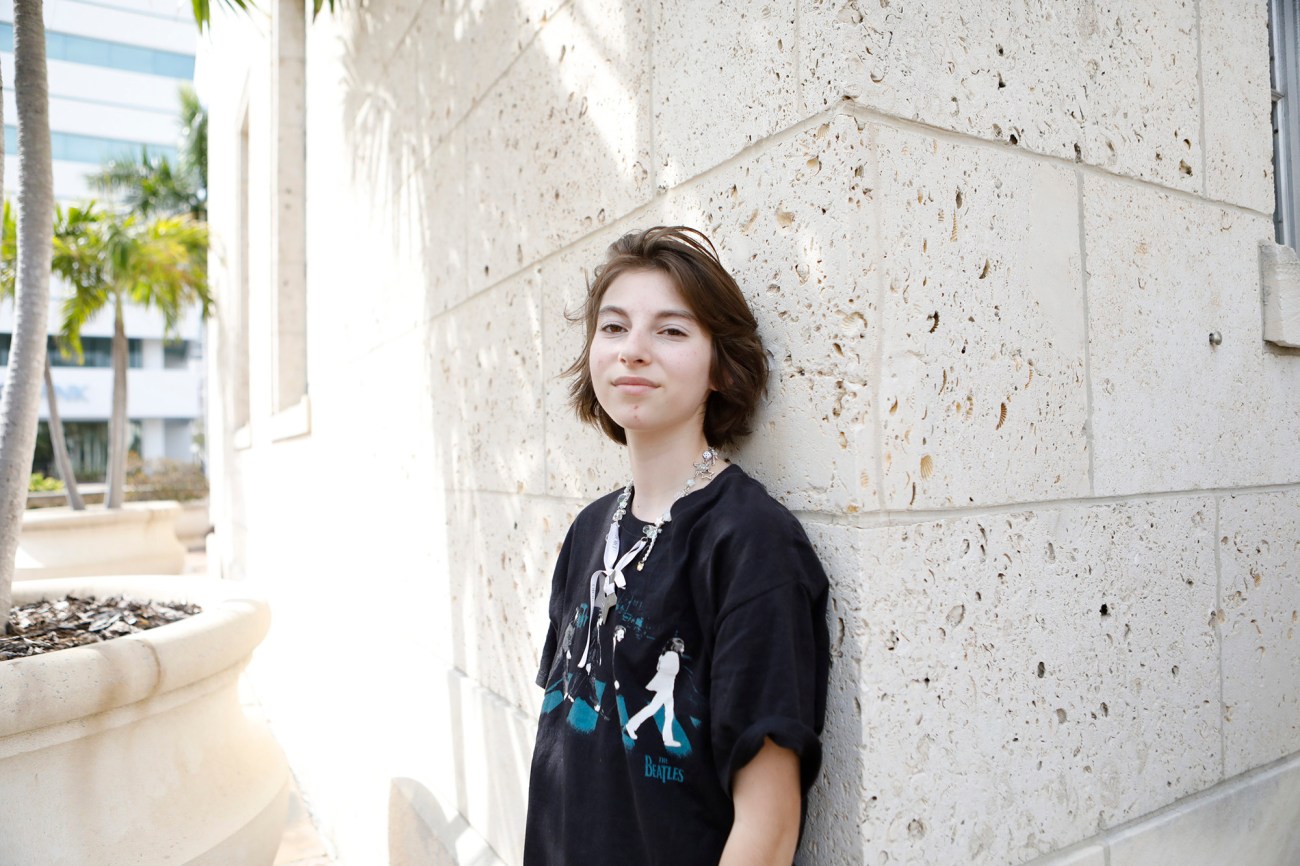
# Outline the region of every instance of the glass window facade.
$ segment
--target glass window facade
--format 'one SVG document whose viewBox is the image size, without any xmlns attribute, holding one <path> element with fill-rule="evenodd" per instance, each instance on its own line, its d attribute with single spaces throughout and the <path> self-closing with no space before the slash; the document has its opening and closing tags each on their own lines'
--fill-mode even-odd
<svg viewBox="0 0 1300 866">
<path fill-rule="evenodd" d="M 47 352 L 52 367 L 78 367 L 111 368 L 111 337 L 82 337 L 83 360 L 79 364 L 74 356 L 64 357 L 59 350 L 54 337 L 47 337 Z M 188 364 L 188 342 L 182 341 L 175 344 L 167 344 L 164 349 L 164 369 L 185 369 Z M 143 340 L 136 338 L 128 338 L 128 367 L 138 369 L 143 367 Z M 12 342 L 12 333 L 0 333 L 0 367 L 7 366 Z M 182 359 L 178 364 L 174 358 Z"/>
<path fill-rule="evenodd" d="M 52 367 L 66 367 L 77 366 L 111 368 L 111 337 L 82 337 L 83 362 L 78 364 L 75 356 L 63 357 L 57 347 L 54 338 L 50 337 L 47 343 L 47 349 Z M 141 368 L 143 364 L 142 340 L 128 337 L 128 368 Z"/>
<path fill-rule="evenodd" d="M 110 159 L 133 155 L 143 149 L 152 155 L 164 156 L 175 165 L 178 158 L 177 147 L 144 143 L 55 131 L 51 131 L 52 159 L 57 160 L 98 165 Z M 5 125 L 5 153 L 17 154 L 17 130 L 15 126 Z"/>
<path fill-rule="evenodd" d="M 74 474 L 80 483 L 103 483 L 106 477 L 108 450 L 108 421 L 64 422 L 62 426 Z M 47 421 L 40 421 L 33 463 L 33 471 L 42 473 L 47 477 L 58 477 Z M 129 420 L 127 434 L 128 450 L 140 454 L 142 430 L 139 420 Z"/>
<path fill-rule="evenodd" d="M 187 80 L 193 77 L 195 61 L 194 56 L 180 53 L 114 42 L 77 35 L 47 31 L 47 58 L 127 71 Z M 0 51 L 13 53 L 13 25 L 9 22 L 0 22 Z"/>
</svg>

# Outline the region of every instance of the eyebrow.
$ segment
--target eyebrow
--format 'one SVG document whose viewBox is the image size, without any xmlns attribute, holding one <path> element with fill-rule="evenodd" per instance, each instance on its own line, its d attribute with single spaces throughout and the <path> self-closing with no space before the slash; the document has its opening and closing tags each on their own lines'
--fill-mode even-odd
<svg viewBox="0 0 1300 866">
<path fill-rule="evenodd" d="M 688 310 L 673 308 L 659 311 L 655 316 L 656 321 L 671 318 L 680 318 L 692 321 L 698 322 L 698 317 Z M 604 305 L 598 311 L 598 315 L 610 313 L 622 316 L 626 318 L 630 318 L 626 310 L 617 306 L 609 305 Z"/>
</svg>

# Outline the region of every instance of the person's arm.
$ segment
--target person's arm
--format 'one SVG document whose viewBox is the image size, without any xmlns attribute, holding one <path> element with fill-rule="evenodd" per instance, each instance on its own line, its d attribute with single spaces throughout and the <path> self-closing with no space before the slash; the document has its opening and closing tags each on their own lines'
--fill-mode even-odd
<svg viewBox="0 0 1300 866">
<path fill-rule="evenodd" d="M 801 793 L 799 757 L 791 750 L 779 746 L 766 737 L 763 745 L 753 759 L 735 773 L 732 786 L 734 822 L 718 866 L 791 866 L 797 846 L 801 815 Z"/>
</svg>

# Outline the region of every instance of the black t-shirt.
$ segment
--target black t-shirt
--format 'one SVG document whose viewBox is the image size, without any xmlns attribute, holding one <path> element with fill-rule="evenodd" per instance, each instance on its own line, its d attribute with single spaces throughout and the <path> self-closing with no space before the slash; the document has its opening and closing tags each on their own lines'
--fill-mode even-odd
<svg viewBox="0 0 1300 866">
<path fill-rule="evenodd" d="M 642 571 L 632 561 L 622 570 L 627 582 L 600 624 L 602 592 L 593 590 L 593 574 L 604 567 L 604 543 L 619 494 L 606 495 L 583 510 L 571 526 L 557 561 L 550 600 L 550 624 L 536 682 L 545 689 L 531 773 L 524 866 L 717 866 L 734 818 L 729 786 L 734 772 L 752 759 L 767 737 L 800 755 L 804 794 L 819 771 L 829 659 L 826 621 L 827 579 L 801 525 L 763 487 L 733 464 L 702 489 L 677 501 Z M 630 551 L 646 527 L 628 509 L 621 523 L 620 552 Z"/>
</svg>

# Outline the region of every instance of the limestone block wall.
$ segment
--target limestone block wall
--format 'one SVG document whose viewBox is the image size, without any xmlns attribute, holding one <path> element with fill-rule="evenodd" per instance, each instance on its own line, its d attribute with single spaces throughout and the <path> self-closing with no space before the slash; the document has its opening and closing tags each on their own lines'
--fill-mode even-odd
<svg viewBox="0 0 1300 866">
<path fill-rule="evenodd" d="M 1300 400 L 1300 354 L 1262 342 L 1258 245 L 1273 238 L 1266 2 L 1159 0 L 1140 4 L 947 4 L 932 0 L 399 0 L 352 4 L 305 27 L 302 103 L 271 100 L 274 16 L 302 14 L 302 4 L 283 0 L 248 18 L 218 20 L 209 50 L 215 289 L 210 420 L 213 505 L 225 575 L 257 581 L 270 593 L 277 621 L 254 669 L 256 688 L 339 863 L 421 863 L 453 850 L 458 862 L 518 862 L 537 689 L 533 685 L 552 561 L 571 517 L 624 479 L 621 450 L 571 417 L 561 379 L 582 338 L 566 321 L 603 249 L 624 231 L 659 223 L 695 224 L 711 236 L 755 308 L 775 369 L 756 435 L 732 456 L 800 516 L 832 576 L 833 667 L 824 774 L 814 793 L 801 863 L 1134 863 L 1177 838 L 1193 858 L 1217 856 L 1188 826 L 1230 845 L 1252 827 L 1257 862 L 1300 856 L 1292 794 L 1300 783 Z M 305 235 L 308 418 L 273 413 L 273 228 Z M 278 115 L 305 113 L 305 208 L 294 218 L 269 176 Z"/>
</svg>

